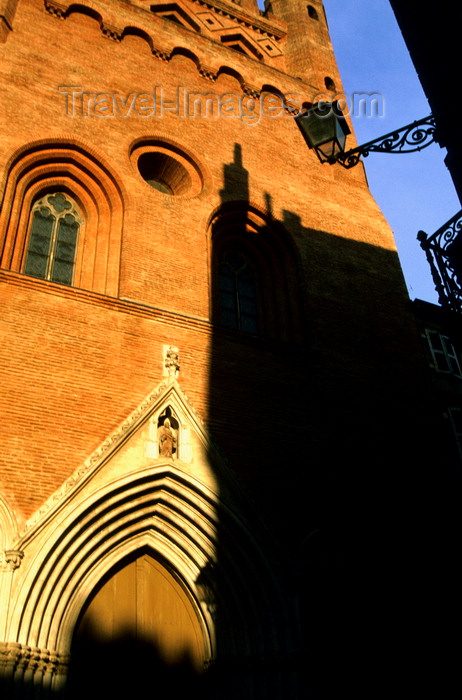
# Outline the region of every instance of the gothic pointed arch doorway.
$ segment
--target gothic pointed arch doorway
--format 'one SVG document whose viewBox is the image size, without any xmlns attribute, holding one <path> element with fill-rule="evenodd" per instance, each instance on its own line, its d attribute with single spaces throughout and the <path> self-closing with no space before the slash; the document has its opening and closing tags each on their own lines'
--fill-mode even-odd
<svg viewBox="0 0 462 700">
<path fill-rule="evenodd" d="M 146 549 L 125 560 L 107 574 L 93 592 L 82 611 L 74 631 L 66 696 L 69 700 L 84 697 L 88 700 L 104 697 L 118 698 L 139 697 L 151 686 L 153 698 L 167 691 L 170 697 L 179 698 L 193 687 L 204 683 L 202 675 L 206 658 L 206 646 L 199 612 L 192 596 L 176 574 Z"/>
</svg>

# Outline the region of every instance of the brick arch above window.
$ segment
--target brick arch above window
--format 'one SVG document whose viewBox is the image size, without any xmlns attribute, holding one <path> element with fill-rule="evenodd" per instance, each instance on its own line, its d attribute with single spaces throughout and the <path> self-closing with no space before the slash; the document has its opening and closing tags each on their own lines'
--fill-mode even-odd
<svg viewBox="0 0 462 700">
<path fill-rule="evenodd" d="M 112 296 L 118 296 L 121 245 L 124 210 L 124 196 L 116 178 L 100 159 L 79 145 L 66 142 L 41 143 L 23 148 L 11 158 L 2 195 L 2 212 L 0 218 L 0 267 L 17 272 L 25 272 L 27 246 L 29 240 L 32 210 L 38 199 L 58 192 L 73 199 L 81 213 L 84 223 L 78 245 L 73 286 Z"/>
<path fill-rule="evenodd" d="M 230 202 L 218 209 L 211 218 L 210 225 L 211 311 L 212 321 L 220 326 L 255 335 L 282 340 L 291 340 L 298 337 L 300 325 L 300 289 L 298 256 L 283 226 L 247 202 Z"/>
</svg>

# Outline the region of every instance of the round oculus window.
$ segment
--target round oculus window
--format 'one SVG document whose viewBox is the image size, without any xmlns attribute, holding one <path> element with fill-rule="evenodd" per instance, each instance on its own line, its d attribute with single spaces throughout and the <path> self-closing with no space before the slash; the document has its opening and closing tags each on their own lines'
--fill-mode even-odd
<svg viewBox="0 0 462 700">
<path fill-rule="evenodd" d="M 192 197 L 197 195 L 201 192 L 203 185 L 202 175 L 198 167 L 191 157 L 182 152 L 177 148 L 169 144 L 158 141 L 154 141 L 150 143 L 139 144 L 132 150 L 132 157 L 140 175 L 149 186 L 161 193 L 172 196 L 181 196 Z"/>
</svg>

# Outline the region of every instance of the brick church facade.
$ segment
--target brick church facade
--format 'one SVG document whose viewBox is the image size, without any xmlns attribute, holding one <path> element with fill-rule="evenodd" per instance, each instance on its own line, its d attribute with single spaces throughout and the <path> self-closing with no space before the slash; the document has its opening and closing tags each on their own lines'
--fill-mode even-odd
<svg viewBox="0 0 462 700">
<path fill-rule="evenodd" d="M 387 659 L 386 689 L 414 659 L 403 638 L 419 629 L 414 582 L 428 528 L 424 504 L 433 484 L 436 445 L 425 363 L 391 232 L 368 189 L 362 164 L 350 171 L 321 164 L 304 143 L 293 120 L 294 110 L 342 92 L 321 0 L 271 0 L 262 12 L 254 0 L 81 0 L 0 0 L 0 295 L 1 351 L 0 550 L 0 683 L 6 697 L 141 696 L 146 686 L 176 698 L 195 687 L 210 698 L 338 698 L 346 687 L 367 698 Z"/>
</svg>

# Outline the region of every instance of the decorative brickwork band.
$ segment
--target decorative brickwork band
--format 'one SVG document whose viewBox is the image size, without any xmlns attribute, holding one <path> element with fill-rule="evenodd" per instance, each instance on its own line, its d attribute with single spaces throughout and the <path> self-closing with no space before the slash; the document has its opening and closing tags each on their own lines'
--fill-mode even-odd
<svg viewBox="0 0 462 700">
<path fill-rule="evenodd" d="M 123 30 L 119 28 L 106 23 L 103 23 L 101 28 L 102 32 L 105 37 L 114 41 L 119 42 L 122 40 Z"/>
<path fill-rule="evenodd" d="M 157 58 L 165 62 L 169 61 L 171 56 L 170 52 L 161 51 L 161 50 L 156 48 L 152 50 L 152 54 Z"/>
<path fill-rule="evenodd" d="M 245 94 L 254 98 L 254 99 L 258 99 L 259 98 L 261 94 L 261 90 L 255 86 L 251 85 L 247 83 L 244 83 L 242 87 Z"/>
<path fill-rule="evenodd" d="M 211 68 L 203 65 L 199 68 L 199 74 L 204 78 L 212 82 L 214 82 L 215 81 L 217 77 L 217 73 Z"/>
<path fill-rule="evenodd" d="M 45 0 L 45 8 L 48 13 L 53 16 L 59 19 L 65 19 L 65 15 L 67 11 L 67 7 L 53 0 Z"/>
</svg>

